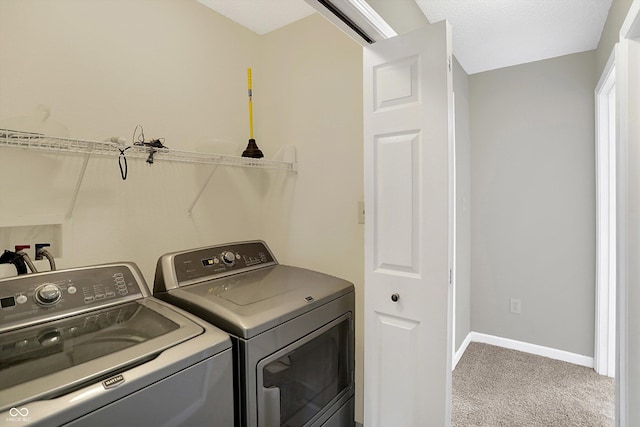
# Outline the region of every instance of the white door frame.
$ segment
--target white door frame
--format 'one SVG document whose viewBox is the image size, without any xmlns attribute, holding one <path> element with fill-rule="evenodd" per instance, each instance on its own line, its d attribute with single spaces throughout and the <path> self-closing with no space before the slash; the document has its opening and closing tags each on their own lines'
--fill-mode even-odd
<svg viewBox="0 0 640 427">
<path fill-rule="evenodd" d="M 612 53 L 595 90 L 596 114 L 596 231 L 596 295 L 594 369 L 601 375 L 615 377 L 615 364 L 616 268 L 616 247 L 615 232 L 616 228 L 615 205 L 615 155 L 616 151 L 615 100 L 615 54 Z"/>
<path fill-rule="evenodd" d="M 640 416 L 637 400 L 640 390 L 637 382 L 640 374 L 637 368 L 640 340 L 638 336 L 640 301 L 637 288 L 640 277 L 637 259 L 639 252 L 640 238 L 636 235 L 640 224 L 637 214 L 640 199 L 637 194 L 640 186 L 640 177 L 638 171 L 638 159 L 629 157 L 639 155 L 637 115 L 640 110 L 640 98 L 637 93 L 640 88 L 640 82 L 637 74 L 640 67 L 640 0 L 634 0 L 620 31 L 620 41 L 616 46 L 616 99 L 617 131 L 616 138 L 618 146 L 617 165 L 617 305 L 617 350 L 616 383 L 616 426 L 622 427 L 635 426 L 640 422 Z"/>
<path fill-rule="evenodd" d="M 450 294 L 449 298 L 451 307 L 450 312 L 450 316 L 451 358 L 451 369 L 452 371 L 457 363 L 454 356 L 456 353 L 456 283 L 457 261 L 457 169 L 455 121 L 455 104 L 455 94 L 453 92 L 451 112 L 450 129 L 451 140 L 449 147 L 449 249 L 449 278 Z"/>
</svg>

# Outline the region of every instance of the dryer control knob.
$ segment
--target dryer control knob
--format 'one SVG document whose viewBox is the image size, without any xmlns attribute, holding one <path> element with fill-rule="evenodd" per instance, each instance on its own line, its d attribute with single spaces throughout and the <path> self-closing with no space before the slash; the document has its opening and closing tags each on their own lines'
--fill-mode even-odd
<svg viewBox="0 0 640 427">
<path fill-rule="evenodd" d="M 222 253 L 221 257 L 223 261 L 226 265 L 230 266 L 234 265 L 235 261 L 235 256 L 233 252 L 229 251 L 226 251 Z"/>
<path fill-rule="evenodd" d="M 62 293 L 60 289 L 57 285 L 50 283 L 46 283 L 37 288 L 34 295 L 36 302 L 42 305 L 46 306 L 55 304 L 62 298 Z"/>
</svg>

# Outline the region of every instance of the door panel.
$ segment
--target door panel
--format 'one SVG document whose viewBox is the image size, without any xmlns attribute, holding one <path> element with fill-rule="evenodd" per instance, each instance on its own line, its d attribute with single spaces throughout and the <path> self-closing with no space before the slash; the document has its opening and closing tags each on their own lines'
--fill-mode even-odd
<svg viewBox="0 0 640 427">
<path fill-rule="evenodd" d="M 411 57 L 387 63 L 381 63 L 374 68 L 374 87 L 375 111 L 413 103 L 418 101 L 419 94 L 418 81 L 418 56 Z"/>
<path fill-rule="evenodd" d="M 450 259 L 450 227 L 449 184 L 452 159 L 453 100 L 451 73 L 450 26 L 444 21 L 416 31 L 379 42 L 364 49 L 364 116 L 365 220 L 365 413 L 364 424 L 368 426 L 439 426 L 450 425 L 451 305 L 449 277 Z"/>
<path fill-rule="evenodd" d="M 374 173 L 377 177 L 374 196 L 376 202 L 373 217 L 375 221 L 375 266 L 378 271 L 385 270 L 389 274 L 400 272 L 405 273 L 418 273 L 419 248 L 418 241 L 419 232 L 418 209 L 419 185 L 419 132 L 407 132 L 403 133 L 375 136 L 375 160 Z"/>
<path fill-rule="evenodd" d="M 414 401 L 416 395 L 410 388 L 414 381 L 415 370 L 419 367 L 417 352 L 401 352 L 396 350 L 416 348 L 419 340 L 420 324 L 413 320 L 376 313 L 378 330 L 376 332 L 385 346 L 380 348 L 380 364 L 391 368 L 381 370 L 377 387 L 380 391 L 375 405 L 386 408 L 379 415 L 379 426 L 413 426 L 420 425 L 413 408 L 418 402 Z M 394 406 L 386 405 L 386 402 L 396 401 L 395 396 L 399 390 L 408 392 L 404 399 L 398 401 Z M 391 367 L 401 367 L 401 369 L 395 369 Z"/>
</svg>

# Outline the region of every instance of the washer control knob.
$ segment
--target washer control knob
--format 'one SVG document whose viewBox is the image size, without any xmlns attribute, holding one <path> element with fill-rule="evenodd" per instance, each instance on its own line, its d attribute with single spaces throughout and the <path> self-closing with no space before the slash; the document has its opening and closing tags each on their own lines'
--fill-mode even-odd
<svg viewBox="0 0 640 427">
<path fill-rule="evenodd" d="M 231 266 L 234 265 L 235 261 L 235 254 L 230 251 L 226 251 L 222 253 L 221 257 L 225 265 Z"/>
<path fill-rule="evenodd" d="M 48 306 L 56 304 L 62 297 L 62 293 L 60 289 L 57 285 L 50 283 L 46 283 L 37 288 L 34 295 L 36 302 L 42 305 Z"/>
</svg>

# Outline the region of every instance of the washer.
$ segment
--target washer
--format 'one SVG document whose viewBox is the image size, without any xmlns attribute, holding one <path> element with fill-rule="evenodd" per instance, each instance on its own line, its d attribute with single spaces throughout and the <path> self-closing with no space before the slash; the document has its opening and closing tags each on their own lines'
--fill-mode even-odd
<svg viewBox="0 0 640 427">
<path fill-rule="evenodd" d="M 237 425 L 242 427 L 307 426 L 354 426 L 354 287 L 350 282 L 314 271 L 279 264 L 265 243 L 261 241 L 250 241 L 213 246 L 167 254 L 160 258 L 157 264 L 154 291 L 156 296 L 195 314 L 229 333 L 234 346 Z"/>
<path fill-rule="evenodd" d="M 132 263 L 110 264 L 26 275 L 0 281 L 0 425 L 59 426 L 111 426 L 115 425 L 156 426 L 204 425 L 233 426 L 233 362 L 230 338 L 227 334 L 192 315 L 152 297 L 138 268 Z"/>
</svg>

